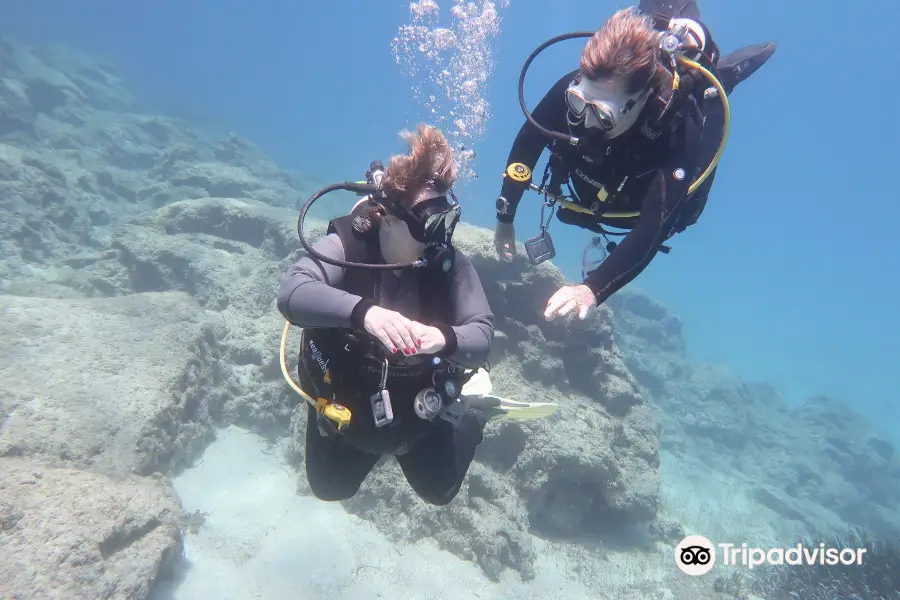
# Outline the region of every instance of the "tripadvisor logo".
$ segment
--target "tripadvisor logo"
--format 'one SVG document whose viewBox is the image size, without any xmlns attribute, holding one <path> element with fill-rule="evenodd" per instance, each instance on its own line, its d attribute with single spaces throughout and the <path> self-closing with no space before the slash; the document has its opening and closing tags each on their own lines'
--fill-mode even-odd
<svg viewBox="0 0 900 600">
<path fill-rule="evenodd" d="M 801 566 L 806 565 L 861 565 L 866 548 L 840 548 L 826 547 L 823 542 L 816 546 L 804 546 L 801 542 L 789 548 L 767 548 L 752 547 L 747 544 L 720 543 L 715 545 L 704 536 L 687 536 L 676 546 L 674 554 L 676 564 L 681 571 L 689 575 L 696 576 L 707 574 L 714 567 L 718 557 L 724 566 L 744 566 L 750 569 L 764 564 Z"/>
<path fill-rule="evenodd" d="M 715 566 L 716 558 L 713 543 L 703 536 L 693 535 L 683 539 L 675 548 L 675 558 L 676 564 L 681 571 L 689 575 L 698 576 L 708 573 Z"/>
</svg>

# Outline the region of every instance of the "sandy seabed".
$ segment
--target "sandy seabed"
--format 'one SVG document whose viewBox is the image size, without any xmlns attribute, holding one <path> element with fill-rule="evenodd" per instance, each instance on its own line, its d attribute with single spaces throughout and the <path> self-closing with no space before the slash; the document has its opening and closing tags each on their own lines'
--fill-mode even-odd
<svg viewBox="0 0 900 600">
<path fill-rule="evenodd" d="M 207 449 L 200 463 L 173 481 L 186 511 L 205 513 L 205 522 L 185 539 L 186 566 L 179 582 L 159 586 L 152 600 L 267 599 L 291 600 L 346 599 L 434 600 L 483 598 L 516 599 L 565 597 L 569 600 L 596 599 L 599 595 L 567 576 L 570 559 L 538 541 L 537 579 L 523 583 L 514 572 L 499 582 L 488 581 L 479 568 L 427 542 L 401 546 L 389 541 L 369 523 L 345 512 L 341 506 L 296 494 L 298 474 L 282 462 L 278 448 L 273 451 L 260 437 L 232 425 L 218 432 L 218 440 Z"/>
</svg>

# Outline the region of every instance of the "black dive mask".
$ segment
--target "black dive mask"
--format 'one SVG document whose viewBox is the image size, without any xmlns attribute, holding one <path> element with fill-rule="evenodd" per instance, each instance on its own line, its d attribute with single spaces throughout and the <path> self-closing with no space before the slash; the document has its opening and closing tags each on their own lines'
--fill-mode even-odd
<svg viewBox="0 0 900 600">
<path fill-rule="evenodd" d="M 357 268 L 379 270 L 394 270 L 422 268 L 431 265 L 439 265 L 445 272 L 452 268 L 454 252 L 451 243 L 454 230 L 461 216 L 461 208 L 452 190 L 448 190 L 448 194 L 419 202 L 410 209 L 401 208 L 385 196 L 378 183 L 380 176 L 371 176 L 384 170 L 378 161 L 373 161 L 367 174 L 367 183 L 351 182 L 331 184 L 315 192 L 304 204 L 300 211 L 297 228 L 300 242 L 309 255 L 322 262 L 345 268 Z M 329 257 L 319 252 L 309 243 L 304 234 L 304 220 L 311 206 L 324 195 L 337 190 L 345 190 L 354 192 L 361 196 L 367 196 L 406 223 L 411 236 L 417 241 L 426 245 L 423 257 L 407 263 L 359 263 Z M 361 217 L 357 214 L 352 227 L 359 234 L 367 233 L 372 227 L 371 221 L 364 227 L 358 228 L 357 221 Z"/>
<path fill-rule="evenodd" d="M 444 195 L 421 201 L 408 209 L 392 206 L 390 212 L 405 222 L 412 237 L 418 242 L 429 245 L 449 245 L 451 241 L 455 228 L 460 219 L 461 208 L 451 190 L 448 195 Z"/>
</svg>

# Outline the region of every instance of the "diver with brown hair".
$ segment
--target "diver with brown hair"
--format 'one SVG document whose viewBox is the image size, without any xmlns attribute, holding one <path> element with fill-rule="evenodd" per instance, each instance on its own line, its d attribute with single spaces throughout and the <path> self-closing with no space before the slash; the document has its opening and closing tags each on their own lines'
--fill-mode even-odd
<svg viewBox="0 0 900 600">
<path fill-rule="evenodd" d="M 527 119 L 512 145 L 502 188 L 497 200 L 496 249 L 502 260 L 511 261 L 516 253 L 514 220 L 521 198 L 528 188 L 545 195 L 540 234 L 524 243 L 533 266 L 556 255 L 547 230 L 554 208 L 559 221 L 597 233 L 584 254 L 582 284 L 562 286 L 548 301 L 544 314 L 548 320 L 574 311 L 580 319 L 636 277 L 658 253 L 670 251 L 664 242 L 697 221 L 705 206 L 717 164 L 727 140 L 730 112 L 727 97 L 738 83 L 756 71 L 775 51 L 775 42 L 745 48 L 722 58 L 708 28 L 699 19 L 699 12 L 693 0 L 642 0 L 640 6 L 618 11 L 598 31 L 563 34 L 544 43 L 528 58 L 519 81 L 520 103 Z M 526 70 L 535 56 L 550 44 L 577 37 L 589 37 L 576 70 L 563 76 L 545 95 L 531 114 L 526 108 L 522 90 Z M 541 185 L 532 182 L 532 170 L 546 147 L 552 152 Z M 587 261 L 591 247 L 600 251 L 601 260 Z M 610 241 L 609 236 L 624 236 L 620 242 Z M 562 194 L 562 185 L 568 186 L 568 197 Z"/>
<path fill-rule="evenodd" d="M 422 499 L 434 505 L 445 505 L 457 495 L 488 421 L 497 418 L 531 418 L 549 415 L 556 405 L 519 403 L 490 395 L 490 384 L 485 370 L 494 334 L 494 319 L 479 277 L 467 256 L 453 246 L 452 239 L 461 211 L 452 190 L 458 171 L 449 142 L 438 129 L 421 125 L 415 132 L 402 134 L 410 146 L 408 154 L 393 157 L 386 169 L 374 161 L 367 176 L 369 185 L 335 184 L 315 193 L 301 212 L 297 233 L 308 253 L 288 271 L 278 294 L 277 307 L 288 323 L 304 328 L 296 391 L 307 399 L 309 406 L 305 445 L 306 473 L 313 493 L 322 500 L 343 500 L 353 496 L 382 455 L 395 455 L 409 484 Z M 335 188 L 370 192 L 348 215 L 331 220 L 325 236 L 310 246 L 303 235 L 303 220 L 312 202 Z M 478 390 L 465 392 L 478 379 Z M 287 331 L 282 336 L 282 356 Z"/>
</svg>

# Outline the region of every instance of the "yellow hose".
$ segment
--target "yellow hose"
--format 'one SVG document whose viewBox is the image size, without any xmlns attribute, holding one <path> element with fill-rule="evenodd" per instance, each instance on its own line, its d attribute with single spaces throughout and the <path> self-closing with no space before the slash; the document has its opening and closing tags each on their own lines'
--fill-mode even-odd
<svg viewBox="0 0 900 600">
<path fill-rule="evenodd" d="M 678 58 L 679 62 L 702 73 L 713 85 L 717 89 L 718 95 L 722 103 L 724 114 L 724 123 L 722 139 L 716 153 L 707 168 L 695 182 L 689 187 L 688 194 L 692 194 L 703 182 L 711 173 L 719 161 L 724 150 L 730 131 L 730 105 L 726 93 L 720 81 L 708 70 L 698 63 L 679 55 Z"/>
<path fill-rule="evenodd" d="M 287 337 L 291 324 L 286 320 L 281 339 L 280 348 L 280 363 L 283 376 L 288 384 L 292 389 L 312 406 L 317 407 L 316 400 L 303 391 L 290 375 L 287 365 L 286 348 Z"/>
<path fill-rule="evenodd" d="M 286 346 L 288 332 L 291 326 L 290 322 L 286 321 L 282 334 L 280 346 L 280 364 L 283 377 L 291 388 L 317 411 L 333 423 L 338 432 L 342 432 L 350 425 L 351 417 L 351 411 L 343 405 L 330 401 L 325 398 L 315 399 L 302 390 L 290 375 L 287 365 Z"/>
</svg>

